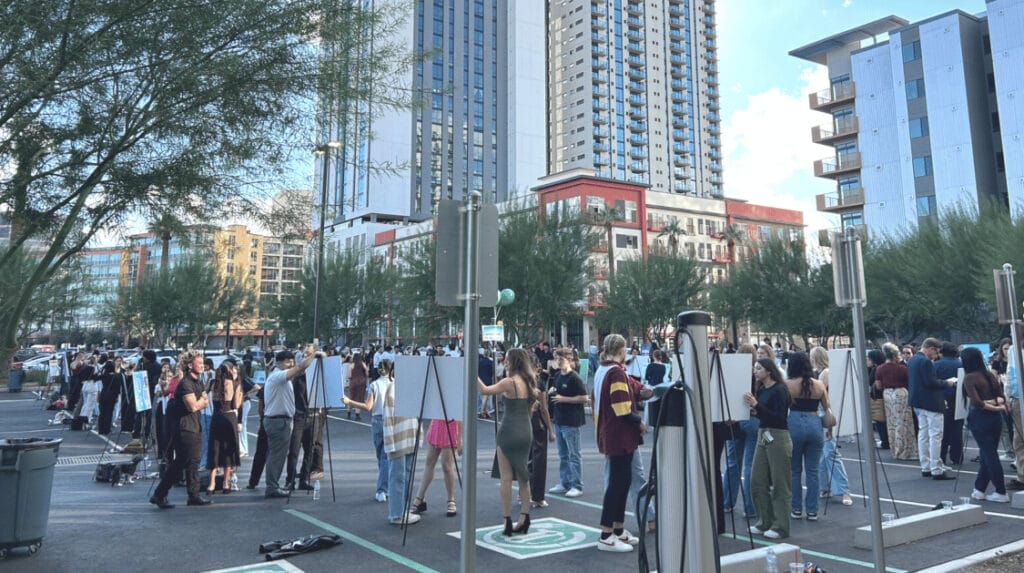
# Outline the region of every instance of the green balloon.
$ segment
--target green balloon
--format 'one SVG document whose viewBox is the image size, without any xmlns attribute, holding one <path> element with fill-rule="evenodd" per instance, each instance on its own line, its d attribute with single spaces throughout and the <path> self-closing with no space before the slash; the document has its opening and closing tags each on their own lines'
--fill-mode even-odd
<svg viewBox="0 0 1024 573">
<path fill-rule="evenodd" d="M 515 299 L 515 294 L 513 290 L 507 288 L 500 291 L 499 302 L 502 306 L 507 306 L 513 303 Z"/>
</svg>

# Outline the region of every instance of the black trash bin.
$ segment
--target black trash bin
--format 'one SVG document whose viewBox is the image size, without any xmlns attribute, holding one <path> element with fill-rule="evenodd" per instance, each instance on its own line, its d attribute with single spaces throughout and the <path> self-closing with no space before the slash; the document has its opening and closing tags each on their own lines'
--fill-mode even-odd
<svg viewBox="0 0 1024 573">
<path fill-rule="evenodd" d="M 9 370 L 9 384 L 8 388 L 10 393 L 16 393 L 21 392 L 25 379 L 26 374 L 24 370 L 19 368 L 20 369 L 13 369 Z"/>
<path fill-rule="evenodd" d="M 12 547 L 27 547 L 30 554 L 36 554 L 46 533 L 54 471 L 61 439 L 32 438 L 24 439 L 0 439 L 0 559 L 5 558 Z"/>
</svg>

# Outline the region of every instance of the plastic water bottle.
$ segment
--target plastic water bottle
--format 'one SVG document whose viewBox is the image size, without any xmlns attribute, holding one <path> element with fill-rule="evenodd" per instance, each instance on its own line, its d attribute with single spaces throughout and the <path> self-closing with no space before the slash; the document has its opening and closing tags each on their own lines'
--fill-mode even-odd
<svg viewBox="0 0 1024 573">
<path fill-rule="evenodd" d="M 237 475 L 233 474 L 232 475 L 230 479 L 230 489 L 233 491 L 239 491 L 238 484 L 238 480 Z"/>
<path fill-rule="evenodd" d="M 320 480 L 315 480 L 313 487 L 313 492 L 312 496 L 314 501 L 320 500 L 321 486 Z"/>
<path fill-rule="evenodd" d="M 773 548 L 769 547 L 766 552 L 766 567 L 765 569 L 766 573 L 779 573 L 778 568 L 777 561 L 777 557 L 775 552 Z"/>
</svg>

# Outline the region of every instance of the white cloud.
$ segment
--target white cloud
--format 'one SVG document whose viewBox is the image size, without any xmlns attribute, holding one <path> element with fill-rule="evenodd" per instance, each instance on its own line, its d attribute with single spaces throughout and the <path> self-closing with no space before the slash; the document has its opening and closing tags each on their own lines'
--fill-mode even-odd
<svg viewBox="0 0 1024 573">
<path fill-rule="evenodd" d="M 811 126 L 828 123 L 828 116 L 809 108 L 807 94 L 829 86 L 827 69 L 819 66 L 805 68 L 800 75 L 799 93 L 788 93 L 777 87 L 746 97 L 746 106 L 729 113 L 723 125 L 723 141 L 725 192 L 727 196 L 764 204 L 802 211 L 809 230 L 834 227 L 836 223 L 816 210 L 815 195 L 829 191 L 828 182 L 813 177 L 813 161 L 828 156 L 828 148 L 811 142 Z"/>
<path fill-rule="evenodd" d="M 844 8 L 848 8 L 853 4 L 853 0 L 843 0 L 842 7 Z"/>
</svg>

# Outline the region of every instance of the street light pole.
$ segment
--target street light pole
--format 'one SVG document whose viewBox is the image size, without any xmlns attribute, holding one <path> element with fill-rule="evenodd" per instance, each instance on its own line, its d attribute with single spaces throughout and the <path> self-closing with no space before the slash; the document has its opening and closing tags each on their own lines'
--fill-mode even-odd
<svg viewBox="0 0 1024 573">
<path fill-rule="evenodd" d="M 325 226 L 329 173 L 329 153 L 331 149 L 335 149 L 341 146 L 340 142 L 331 142 L 315 147 L 314 153 L 322 157 L 322 179 L 318 239 L 318 247 L 313 310 L 313 329 L 312 336 L 314 345 L 319 346 L 319 308 L 321 284 L 325 249 Z"/>
</svg>

